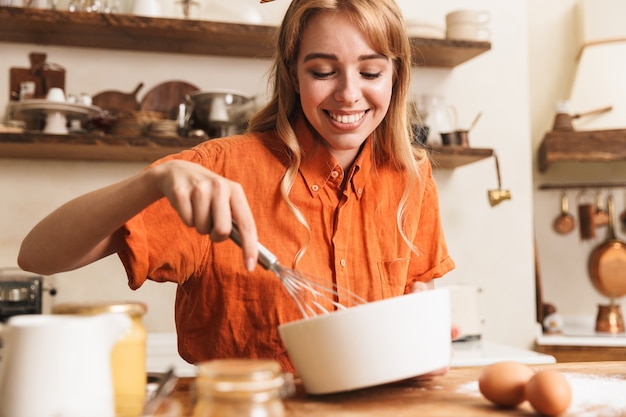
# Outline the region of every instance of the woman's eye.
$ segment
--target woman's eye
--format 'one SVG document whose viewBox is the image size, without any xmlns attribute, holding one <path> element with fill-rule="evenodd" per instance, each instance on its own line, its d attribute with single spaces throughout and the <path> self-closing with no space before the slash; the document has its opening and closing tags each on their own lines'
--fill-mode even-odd
<svg viewBox="0 0 626 417">
<path fill-rule="evenodd" d="M 312 74 L 315 78 L 320 79 L 326 79 L 331 77 L 334 73 L 335 72 L 326 72 L 312 71 Z"/>
<path fill-rule="evenodd" d="M 310 71 L 310 72 L 314 78 L 323 80 L 324 79 L 328 79 L 333 77 L 338 73 L 334 70 L 330 71 L 314 71 Z M 362 78 L 369 80 L 373 80 L 378 78 L 382 76 L 382 71 L 375 72 L 363 71 L 359 73 Z"/>
<path fill-rule="evenodd" d="M 374 73 L 362 72 L 361 75 L 362 76 L 366 79 L 374 79 L 378 78 L 383 74 L 380 72 Z"/>
</svg>

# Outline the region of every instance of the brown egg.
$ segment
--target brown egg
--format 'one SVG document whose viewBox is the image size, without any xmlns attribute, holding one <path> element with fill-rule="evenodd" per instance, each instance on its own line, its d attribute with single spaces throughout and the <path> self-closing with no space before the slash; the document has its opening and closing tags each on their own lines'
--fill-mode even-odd
<svg viewBox="0 0 626 417">
<path fill-rule="evenodd" d="M 527 383 L 525 393 L 527 399 L 535 410 L 539 413 L 543 415 L 552 417 L 557 416 L 566 411 L 570 404 L 572 399 L 572 392 L 570 384 L 562 373 L 556 370 L 543 370 L 536 373 Z"/>
<path fill-rule="evenodd" d="M 512 408 L 517 406 L 525 400 L 525 388 L 526 384 L 533 375 L 533 371 L 527 366 L 523 364 L 515 362 L 499 362 L 488 366 L 482 371 L 478 381 L 479 389 L 483 396 L 492 402 L 500 406 Z"/>
</svg>

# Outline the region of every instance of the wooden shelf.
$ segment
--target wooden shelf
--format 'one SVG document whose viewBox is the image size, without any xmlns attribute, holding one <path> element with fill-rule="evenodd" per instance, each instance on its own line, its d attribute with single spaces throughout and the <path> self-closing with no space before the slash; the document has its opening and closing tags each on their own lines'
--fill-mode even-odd
<svg viewBox="0 0 626 417">
<path fill-rule="evenodd" d="M 178 137 L 174 138 L 166 138 L 135 136 L 124 137 L 108 135 L 107 136 L 83 134 L 55 135 L 36 133 L 17 134 L 13 133 L 0 133 L 0 158 L 51 159 L 71 160 L 152 162 L 166 155 L 182 151 L 202 142 L 202 139 L 195 139 Z M 466 148 L 454 146 L 443 146 L 431 148 L 436 167 L 450 169 L 465 165 L 492 156 L 492 149 L 472 148 Z"/>
<path fill-rule="evenodd" d="M 436 168 L 453 169 L 485 159 L 493 156 L 493 150 L 489 148 L 470 148 L 458 146 L 430 146 L 432 158 L 434 159 L 433 167 Z"/>
<path fill-rule="evenodd" d="M 153 18 L 131 15 L 43 10 L 31 8 L 0 7 L 0 40 L 8 42 L 110 49 L 209 55 L 239 56 L 267 58 L 271 56 L 271 39 L 275 32 L 274 27 L 176 19 Z"/>
<path fill-rule="evenodd" d="M 18 43 L 127 50 L 205 55 L 269 58 L 273 53 L 273 39 L 277 27 L 205 21 L 146 17 L 129 15 L 60 11 L 0 6 L 0 41 Z M 491 42 L 482 42 L 413 38 L 414 65 L 452 68 L 491 49 Z"/>
<path fill-rule="evenodd" d="M 491 49 L 491 42 L 436 39 L 412 38 L 411 41 L 413 57 L 413 64 L 419 66 L 433 67 L 452 68 L 457 66 Z"/>
<path fill-rule="evenodd" d="M 626 161 L 626 129 L 616 129 L 614 130 L 582 131 L 551 131 L 545 135 L 538 151 L 538 164 L 540 172 L 545 172 L 552 163 L 565 162 L 601 162 Z"/>
<path fill-rule="evenodd" d="M 53 135 L 34 133 L 19 134 L 7 133 L 0 133 L 0 158 L 51 159 L 101 161 L 152 162 L 166 155 L 178 152 L 191 147 L 201 142 L 201 140 L 180 137 L 168 138 L 151 138 L 140 136 L 125 137 L 115 136 L 102 136 L 83 134 Z"/>
</svg>

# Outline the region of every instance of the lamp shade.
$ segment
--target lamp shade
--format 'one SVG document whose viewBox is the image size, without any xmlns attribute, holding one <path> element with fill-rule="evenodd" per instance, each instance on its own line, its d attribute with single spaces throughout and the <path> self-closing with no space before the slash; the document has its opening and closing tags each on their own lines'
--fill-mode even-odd
<svg viewBox="0 0 626 417">
<path fill-rule="evenodd" d="M 576 113 L 588 111 L 608 106 L 614 106 L 611 111 L 597 115 L 581 118 L 575 121 L 577 130 L 588 130 L 619 129 L 626 128 L 626 26 L 623 21 L 626 14 L 626 2 L 622 0 L 584 0 L 581 4 L 581 26 L 583 43 L 577 66 L 576 74 L 569 100 L 572 111 Z"/>
</svg>

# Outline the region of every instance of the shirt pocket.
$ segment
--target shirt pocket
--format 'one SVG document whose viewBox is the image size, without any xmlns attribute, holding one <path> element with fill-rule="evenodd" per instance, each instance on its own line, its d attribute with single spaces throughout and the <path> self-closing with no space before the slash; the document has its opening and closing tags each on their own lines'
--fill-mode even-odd
<svg viewBox="0 0 626 417">
<path fill-rule="evenodd" d="M 407 279 L 409 260 L 408 258 L 399 258 L 389 261 L 380 261 L 377 263 L 380 287 L 380 290 L 383 298 L 387 298 L 404 294 Z"/>
</svg>

